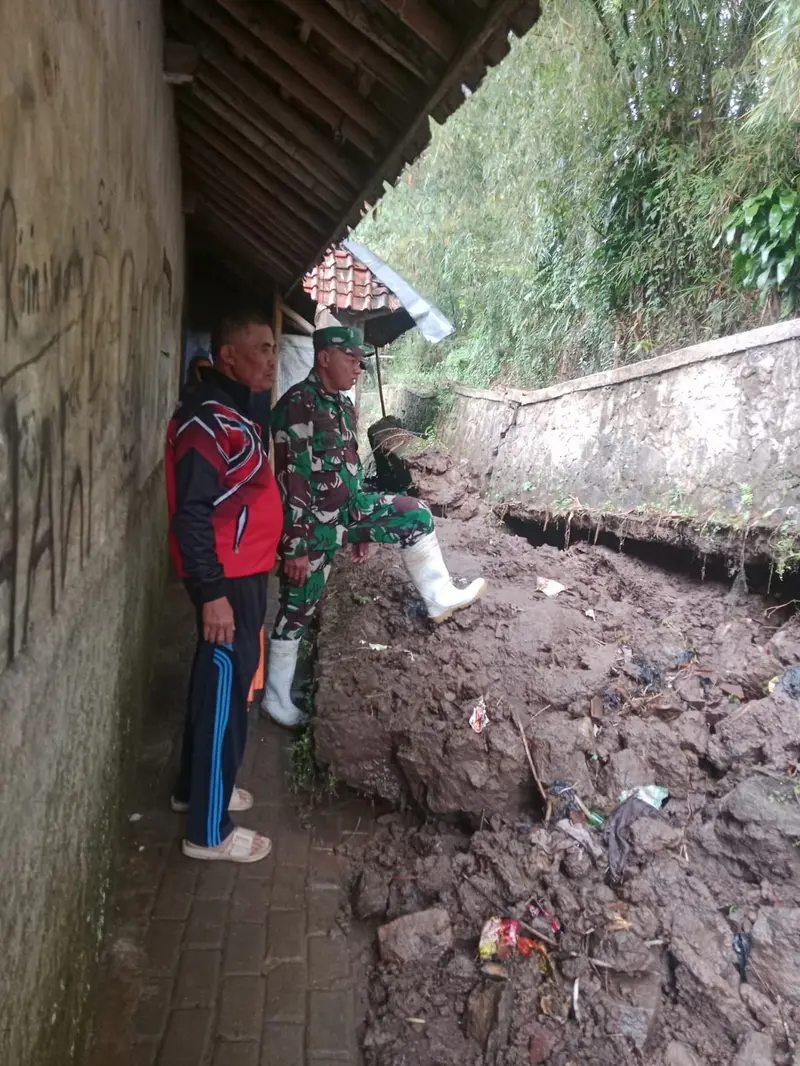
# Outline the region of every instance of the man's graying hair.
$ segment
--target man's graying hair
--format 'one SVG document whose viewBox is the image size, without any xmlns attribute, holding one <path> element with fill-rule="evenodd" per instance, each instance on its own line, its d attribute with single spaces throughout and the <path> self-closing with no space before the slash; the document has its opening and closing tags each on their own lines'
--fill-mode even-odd
<svg viewBox="0 0 800 1066">
<path fill-rule="evenodd" d="M 215 363 L 219 354 L 221 347 L 234 342 L 237 335 L 252 325 L 272 325 L 271 319 L 261 312 L 253 309 L 247 309 L 227 314 L 220 319 L 211 336 L 211 347 Z"/>
</svg>

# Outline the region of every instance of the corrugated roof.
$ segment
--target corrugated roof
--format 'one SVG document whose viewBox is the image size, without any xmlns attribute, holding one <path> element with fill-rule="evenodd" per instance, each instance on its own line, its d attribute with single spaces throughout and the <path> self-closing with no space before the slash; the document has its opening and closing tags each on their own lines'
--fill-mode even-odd
<svg viewBox="0 0 800 1066">
<path fill-rule="evenodd" d="M 188 200 L 192 203 L 188 229 L 191 256 L 207 255 L 222 272 L 254 289 L 290 287 L 360 219 L 365 202 L 372 203 L 429 142 L 429 115 L 440 123 L 465 100 L 463 87 L 474 91 L 488 69 L 507 54 L 509 32 L 524 33 L 539 17 L 539 0 L 163 0 L 168 42 L 165 57 L 182 55 L 177 69 L 164 71 L 176 83 L 184 81 L 186 55 L 197 57 L 189 84 L 176 84 L 176 103 Z M 172 41 L 192 46 L 175 50 Z"/>
<path fill-rule="evenodd" d="M 328 251 L 322 260 L 303 279 L 303 288 L 319 306 L 359 312 L 372 312 L 383 309 L 394 311 L 402 307 L 398 298 L 375 277 L 372 272 L 343 245 Z"/>
</svg>

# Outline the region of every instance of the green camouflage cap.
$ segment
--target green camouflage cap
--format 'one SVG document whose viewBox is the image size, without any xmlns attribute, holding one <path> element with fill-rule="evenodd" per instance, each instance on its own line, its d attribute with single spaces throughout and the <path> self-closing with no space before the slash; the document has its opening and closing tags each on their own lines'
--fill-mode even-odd
<svg viewBox="0 0 800 1066">
<path fill-rule="evenodd" d="M 315 330 L 313 334 L 313 343 L 315 354 L 325 348 L 334 348 L 342 350 L 348 354 L 362 357 L 374 355 L 373 349 L 364 346 L 363 333 L 357 328 L 336 325 Z"/>
</svg>

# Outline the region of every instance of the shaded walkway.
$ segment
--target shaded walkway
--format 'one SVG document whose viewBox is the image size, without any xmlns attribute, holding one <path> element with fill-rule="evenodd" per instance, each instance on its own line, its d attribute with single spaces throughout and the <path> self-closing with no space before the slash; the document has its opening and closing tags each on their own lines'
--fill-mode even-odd
<svg viewBox="0 0 800 1066">
<path fill-rule="evenodd" d="M 336 923 L 343 899 L 344 862 L 333 852 L 336 845 L 370 830 L 373 812 L 364 802 L 350 797 L 326 803 L 311 814 L 289 790 L 291 757 L 289 736 L 262 720 L 254 719 L 240 784 L 254 792 L 256 807 L 242 817 L 242 823 L 273 838 L 273 854 L 262 863 L 242 866 L 222 863 L 203 864 L 183 858 L 179 845 L 184 820 L 168 808 L 193 632 L 193 620 L 180 587 L 172 586 L 165 606 L 164 633 L 153 688 L 154 700 L 137 773 L 121 868 L 113 898 L 114 907 L 89 1066 L 295 1066 L 358 1063 L 355 1034 L 361 1010 L 354 961 L 362 946 Z"/>
</svg>

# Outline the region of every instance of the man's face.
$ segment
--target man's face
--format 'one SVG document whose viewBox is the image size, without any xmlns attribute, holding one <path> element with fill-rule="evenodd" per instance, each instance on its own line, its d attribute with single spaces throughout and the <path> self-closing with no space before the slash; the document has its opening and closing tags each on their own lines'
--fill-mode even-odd
<svg viewBox="0 0 800 1066">
<path fill-rule="evenodd" d="M 235 380 L 247 386 L 253 391 L 266 391 L 273 386 L 277 364 L 277 350 L 271 326 L 252 323 L 245 328 L 236 333 L 229 343 L 221 346 L 219 360 L 222 370 Z"/>
<path fill-rule="evenodd" d="M 346 392 L 352 389 L 361 374 L 361 354 L 350 354 L 342 349 L 336 348 L 326 348 L 319 352 L 317 358 L 318 366 L 324 371 L 324 384 L 332 390 Z"/>
</svg>

